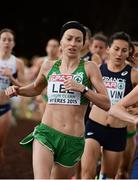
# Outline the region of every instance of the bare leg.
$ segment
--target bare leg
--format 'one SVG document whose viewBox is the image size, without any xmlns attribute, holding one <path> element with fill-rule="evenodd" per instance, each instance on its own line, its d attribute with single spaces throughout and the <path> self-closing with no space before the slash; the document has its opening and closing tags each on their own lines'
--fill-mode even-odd
<svg viewBox="0 0 138 180">
<path fill-rule="evenodd" d="M 4 162 L 4 147 L 7 135 L 8 135 L 8 132 L 11 125 L 11 120 L 12 116 L 11 111 L 8 111 L 8 112 L 1 116 L 0 117 L 0 166 L 2 166 Z"/>
<path fill-rule="evenodd" d="M 33 164 L 34 178 L 37 179 L 49 179 L 50 177 L 51 171 L 53 164 L 53 153 L 46 147 L 45 147 L 40 143 L 36 140 L 34 140 L 33 145 Z"/>
<path fill-rule="evenodd" d="M 74 167 L 68 168 L 62 166 L 56 163 L 55 163 L 52 169 L 52 173 L 50 177 L 52 179 L 70 179 L 73 174 L 74 170 Z"/>
<path fill-rule="evenodd" d="M 100 156 L 101 152 L 101 148 L 99 144 L 96 140 L 92 139 L 86 139 L 85 142 L 85 146 L 84 151 L 81 162 L 82 174 L 81 172 L 82 179 L 87 179 L 91 178 L 89 179 L 95 178 L 96 174 L 96 168 L 97 162 Z"/>
<path fill-rule="evenodd" d="M 120 162 L 120 161 L 122 157 L 122 153 L 124 152 L 115 152 L 111 151 L 103 150 L 103 153 L 101 167 L 101 172 L 102 174 L 106 174 L 107 178 L 112 178 L 114 179 L 116 175 Z"/>
<path fill-rule="evenodd" d="M 81 160 L 75 167 L 75 171 L 74 176 L 75 179 L 81 179 Z"/>
<path fill-rule="evenodd" d="M 136 143 L 135 136 L 132 137 L 127 140 L 127 144 L 124 153 L 123 151 L 123 155 L 121 161 L 116 177 L 118 179 L 129 179 L 131 170 L 132 169 L 133 159 L 134 161 L 134 156 L 136 148 Z"/>
</svg>

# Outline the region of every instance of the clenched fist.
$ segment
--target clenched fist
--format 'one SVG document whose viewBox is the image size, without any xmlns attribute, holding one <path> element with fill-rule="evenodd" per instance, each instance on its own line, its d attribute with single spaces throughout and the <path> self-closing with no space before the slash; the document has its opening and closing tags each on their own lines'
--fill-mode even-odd
<svg viewBox="0 0 138 180">
<path fill-rule="evenodd" d="M 80 84 L 75 81 L 71 79 L 68 79 L 64 80 L 64 86 L 66 90 L 72 90 L 80 92 L 82 92 L 84 88 L 84 85 Z"/>
</svg>

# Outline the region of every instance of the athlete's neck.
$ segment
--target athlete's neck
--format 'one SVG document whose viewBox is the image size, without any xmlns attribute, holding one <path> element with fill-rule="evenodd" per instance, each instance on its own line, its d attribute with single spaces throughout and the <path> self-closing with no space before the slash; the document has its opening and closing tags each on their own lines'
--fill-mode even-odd
<svg viewBox="0 0 138 180">
<path fill-rule="evenodd" d="M 109 61 L 107 64 L 109 70 L 113 72 L 118 72 L 124 69 L 126 65 L 126 63 L 125 62 L 121 64 L 113 64 L 113 63 Z"/>
<path fill-rule="evenodd" d="M 63 58 L 61 61 L 60 71 L 63 73 L 68 73 L 66 74 L 71 73 L 78 67 L 78 66 L 80 62 L 80 58 L 71 59 L 69 58 Z"/>
<path fill-rule="evenodd" d="M 48 60 L 50 61 L 54 61 L 57 60 L 58 57 L 56 56 L 48 56 Z"/>
<path fill-rule="evenodd" d="M 6 60 L 10 58 L 11 54 L 11 51 L 10 53 L 8 52 L 0 52 L 0 59 Z"/>
</svg>

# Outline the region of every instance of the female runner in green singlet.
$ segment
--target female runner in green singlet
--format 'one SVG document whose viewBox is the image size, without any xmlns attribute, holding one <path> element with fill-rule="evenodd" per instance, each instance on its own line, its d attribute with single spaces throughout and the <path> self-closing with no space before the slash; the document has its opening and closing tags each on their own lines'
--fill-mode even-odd
<svg viewBox="0 0 138 180">
<path fill-rule="evenodd" d="M 80 161 L 84 147 L 84 117 L 89 100 L 106 111 L 110 108 L 110 102 L 99 70 L 96 64 L 92 62 L 88 62 L 80 61 L 80 52 L 85 40 L 85 35 L 86 33 L 84 27 L 78 22 L 72 21 L 63 25 L 61 29 L 61 40 L 60 42 L 62 50 L 62 60 L 57 61 L 52 67 L 45 62 L 42 66 L 38 76 L 34 82 L 24 87 L 12 86 L 8 88 L 5 92 L 7 96 L 21 95 L 24 96 L 35 96 L 41 93 L 44 88 L 47 87 L 48 102 L 42 120 L 41 124 L 36 127 L 32 133 L 23 139 L 20 143 L 25 147 L 33 149 L 33 164 L 34 178 L 39 179 L 49 179 L 51 174 L 51 170 L 54 164 L 54 175 L 53 179 L 60 178 L 58 179 L 64 178 L 65 179 L 70 178 L 70 174 L 76 164 Z M 96 90 L 91 90 L 92 86 Z"/>
</svg>

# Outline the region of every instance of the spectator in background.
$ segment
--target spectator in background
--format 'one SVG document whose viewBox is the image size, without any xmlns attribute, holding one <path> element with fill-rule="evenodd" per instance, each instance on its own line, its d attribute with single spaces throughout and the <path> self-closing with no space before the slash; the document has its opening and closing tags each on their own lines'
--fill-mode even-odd
<svg viewBox="0 0 138 180">
<path fill-rule="evenodd" d="M 29 73 L 30 71 L 29 76 L 29 81 L 31 82 L 36 78 L 38 74 L 44 59 L 45 58 L 42 58 L 39 56 L 36 55 L 32 57 L 31 61 L 31 65 L 29 69 Z"/>
<path fill-rule="evenodd" d="M 107 59 L 108 59 L 106 49 L 107 51 L 107 38 L 104 34 L 100 33 L 96 33 L 91 39 L 90 48 L 91 53 L 94 54 L 98 54 L 100 57 L 102 61 L 102 63 L 106 63 Z"/>
<path fill-rule="evenodd" d="M 129 60 L 128 58 L 127 63 L 130 64 L 133 68 L 138 69 L 138 42 L 132 42 L 132 44 L 134 47 L 135 48 L 132 47 L 132 50 L 133 58 L 132 58 Z"/>
<path fill-rule="evenodd" d="M 45 57 L 41 57 L 39 58 L 44 64 L 46 60 L 47 62 L 49 65 L 50 66 L 51 66 L 58 60 L 60 48 L 60 45 L 58 40 L 54 38 L 53 38 L 49 40 L 48 41 L 45 48 L 46 52 L 46 56 Z M 42 118 L 45 108 L 45 107 L 47 103 L 47 92 L 45 88 L 42 93 L 42 95 L 36 96 L 35 101 L 36 99 L 36 103 L 40 112 L 40 117 L 41 115 L 40 119 Z"/>
<path fill-rule="evenodd" d="M 88 27 L 84 26 L 84 27 L 86 31 L 86 38 L 85 43 L 81 51 L 81 58 L 85 61 L 92 61 L 96 63 L 97 65 L 101 64 L 101 59 L 98 54 L 94 53 L 91 53 L 90 50 L 90 44 L 91 38 L 92 36 L 91 31 Z"/>
<path fill-rule="evenodd" d="M 133 42 L 134 47 L 135 49 L 133 57 L 134 55 L 134 66 L 133 67 L 137 69 L 138 69 L 138 42 Z"/>
</svg>

